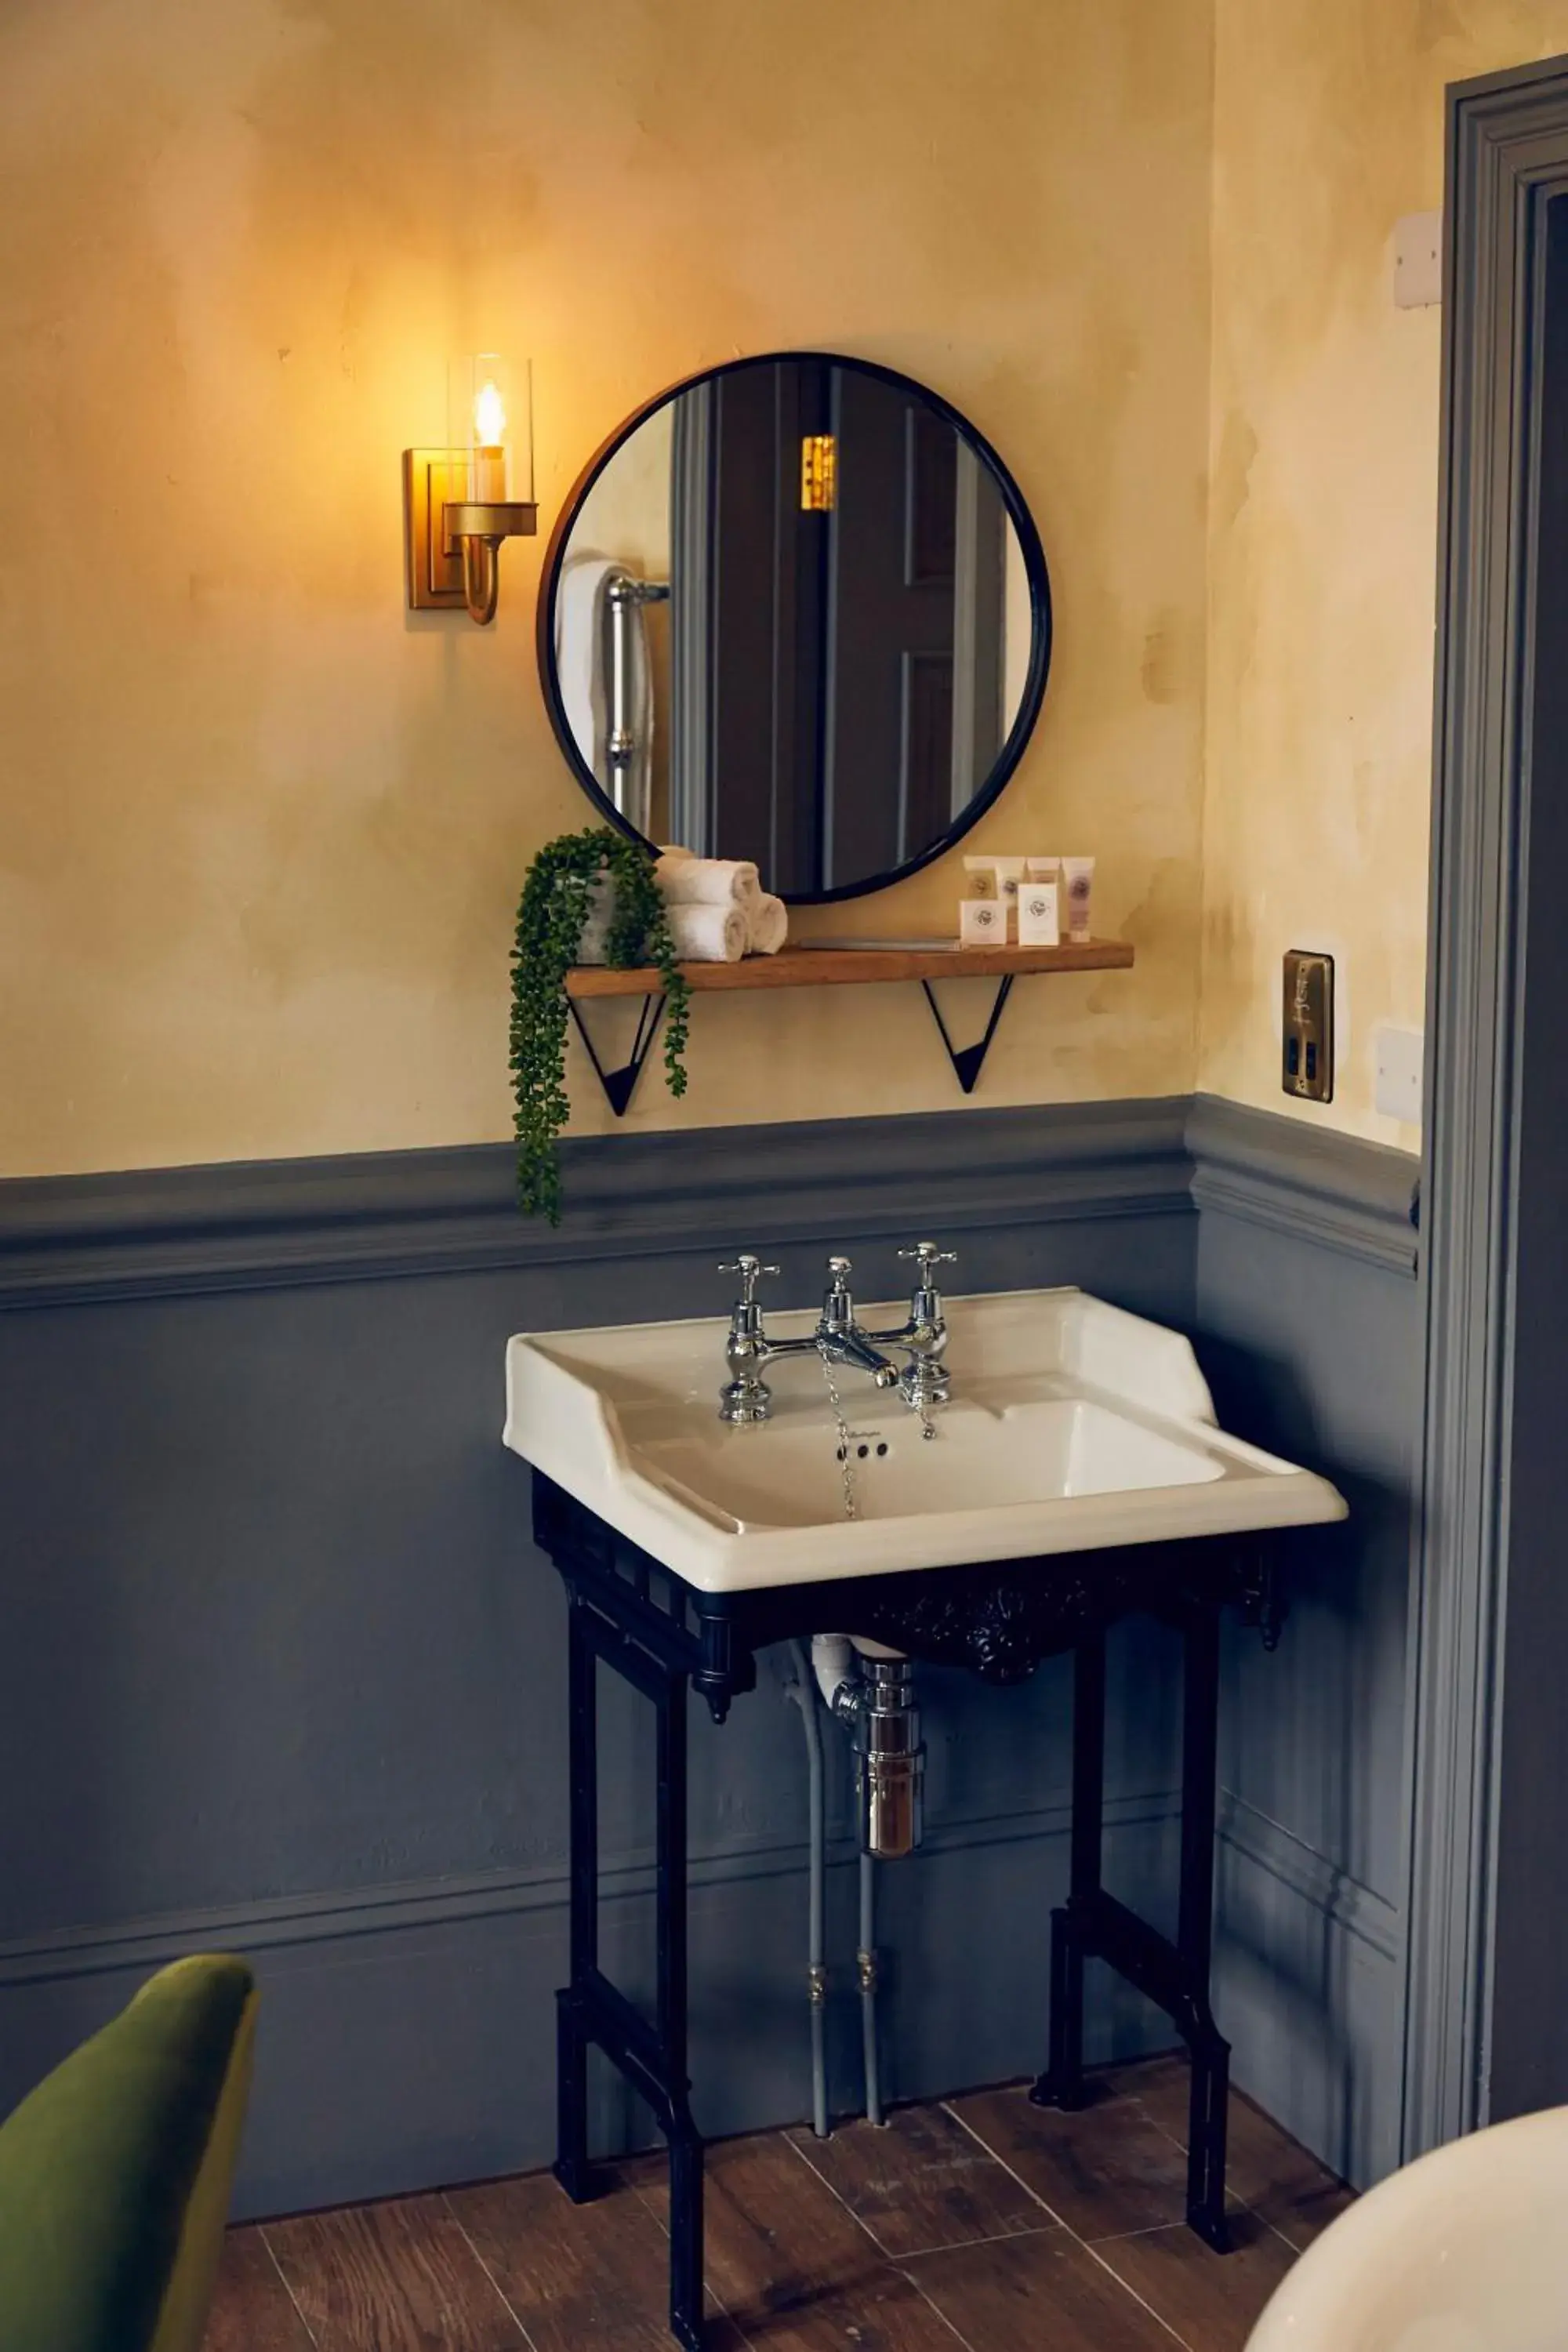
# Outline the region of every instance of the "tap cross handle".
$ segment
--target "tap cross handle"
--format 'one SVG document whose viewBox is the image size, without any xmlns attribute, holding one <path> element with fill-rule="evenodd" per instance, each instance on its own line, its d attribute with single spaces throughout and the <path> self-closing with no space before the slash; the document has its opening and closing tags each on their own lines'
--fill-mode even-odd
<svg viewBox="0 0 1568 2352">
<path fill-rule="evenodd" d="M 942 1250 L 933 1242 L 922 1241 L 911 1248 L 900 1250 L 898 1254 L 901 1260 L 918 1260 L 921 1286 L 931 1286 L 931 1270 L 939 1265 L 957 1262 L 958 1253 L 952 1250 Z"/>
<path fill-rule="evenodd" d="M 761 1277 L 777 1276 L 781 1270 L 778 1265 L 765 1264 L 754 1254 L 742 1253 L 734 1262 L 720 1265 L 717 1270 L 721 1273 L 735 1274 L 740 1276 L 742 1285 L 742 1305 L 748 1307 L 754 1305 L 758 1282 Z"/>
<path fill-rule="evenodd" d="M 847 1330 L 853 1323 L 855 1311 L 849 1283 L 853 1262 L 846 1255 L 833 1255 L 826 1259 L 826 1270 L 830 1278 L 829 1286 L 824 1297 L 819 1327 L 825 1331 L 835 1332 Z"/>
</svg>

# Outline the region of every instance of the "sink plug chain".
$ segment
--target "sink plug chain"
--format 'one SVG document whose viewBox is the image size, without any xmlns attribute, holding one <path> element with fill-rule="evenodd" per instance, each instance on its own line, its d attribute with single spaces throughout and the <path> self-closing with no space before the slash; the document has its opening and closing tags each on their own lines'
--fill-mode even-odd
<svg viewBox="0 0 1568 2352">
<path fill-rule="evenodd" d="M 826 1346 L 818 1342 L 818 1353 L 822 1363 L 828 1399 L 837 1429 L 838 1449 L 846 1516 L 849 1521 L 857 1521 L 858 1514 L 850 1432 L 842 1406 L 830 1357 Z"/>
</svg>

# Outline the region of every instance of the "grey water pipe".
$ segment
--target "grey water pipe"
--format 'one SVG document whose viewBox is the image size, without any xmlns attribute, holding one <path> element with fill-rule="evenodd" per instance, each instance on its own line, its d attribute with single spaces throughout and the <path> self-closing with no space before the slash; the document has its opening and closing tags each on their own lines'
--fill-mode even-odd
<svg viewBox="0 0 1568 2352">
<path fill-rule="evenodd" d="M 816 1683 L 805 1643 L 797 1638 L 789 1644 L 797 1679 L 786 1693 L 800 1707 L 807 1752 L 809 1836 L 808 1897 L 808 1994 L 810 2012 L 813 2130 L 822 2139 L 829 2133 L 825 2032 L 826 1989 L 825 1931 L 826 1836 L 823 1755 Z"/>
<path fill-rule="evenodd" d="M 865 2112 L 868 2121 L 876 2126 L 884 2124 L 881 2102 L 877 2024 L 878 1966 L 875 1936 L 875 1858 L 863 1850 L 859 1856 L 859 1944 L 858 1962 L 860 1992 Z"/>
<path fill-rule="evenodd" d="M 863 1651 L 843 1635 L 816 1635 L 811 1643 L 811 1669 L 831 1715 L 849 1726 L 855 1743 L 861 1849 L 858 1861 L 858 1977 L 866 2116 L 874 2126 L 883 2123 L 878 2029 L 879 1969 L 875 1919 L 877 1856 L 907 1854 L 921 1840 L 923 1755 L 908 1660 L 868 1644 Z"/>
</svg>

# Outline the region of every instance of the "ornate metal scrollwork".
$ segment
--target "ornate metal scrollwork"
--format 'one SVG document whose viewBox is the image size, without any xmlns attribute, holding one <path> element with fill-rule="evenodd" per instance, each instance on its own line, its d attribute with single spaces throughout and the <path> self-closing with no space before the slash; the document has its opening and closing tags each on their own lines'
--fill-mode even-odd
<svg viewBox="0 0 1568 2352">
<path fill-rule="evenodd" d="M 993 1685 L 1018 1684 L 1044 1660 L 1073 1646 L 1081 1634 L 1153 1598 L 1157 1575 L 1147 1553 L 1079 1554 L 999 1568 L 929 1571 L 887 1579 L 882 1588 L 867 1583 L 858 1593 L 854 1630 L 928 1662 L 965 1666 Z"/>
</svg>

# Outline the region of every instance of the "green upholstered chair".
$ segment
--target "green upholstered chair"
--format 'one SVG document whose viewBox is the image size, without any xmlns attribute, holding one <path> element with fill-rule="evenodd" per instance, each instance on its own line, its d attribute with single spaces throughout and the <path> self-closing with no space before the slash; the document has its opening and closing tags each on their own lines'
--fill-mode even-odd
<svg viewBox="0 0 1568 2352">
<path fill-rule="evenodd" d="M 250 2075 L 257 1997 L 252 1971 L 237 1958 L 202 1957 L 181 1960 L 154 1975 L 122 2012 L 47 2077 L 0 2126 L 0 2347 L 6 2352 L 197 2352 L 207 2316 L 226 2217 Z"/>
</svg>

